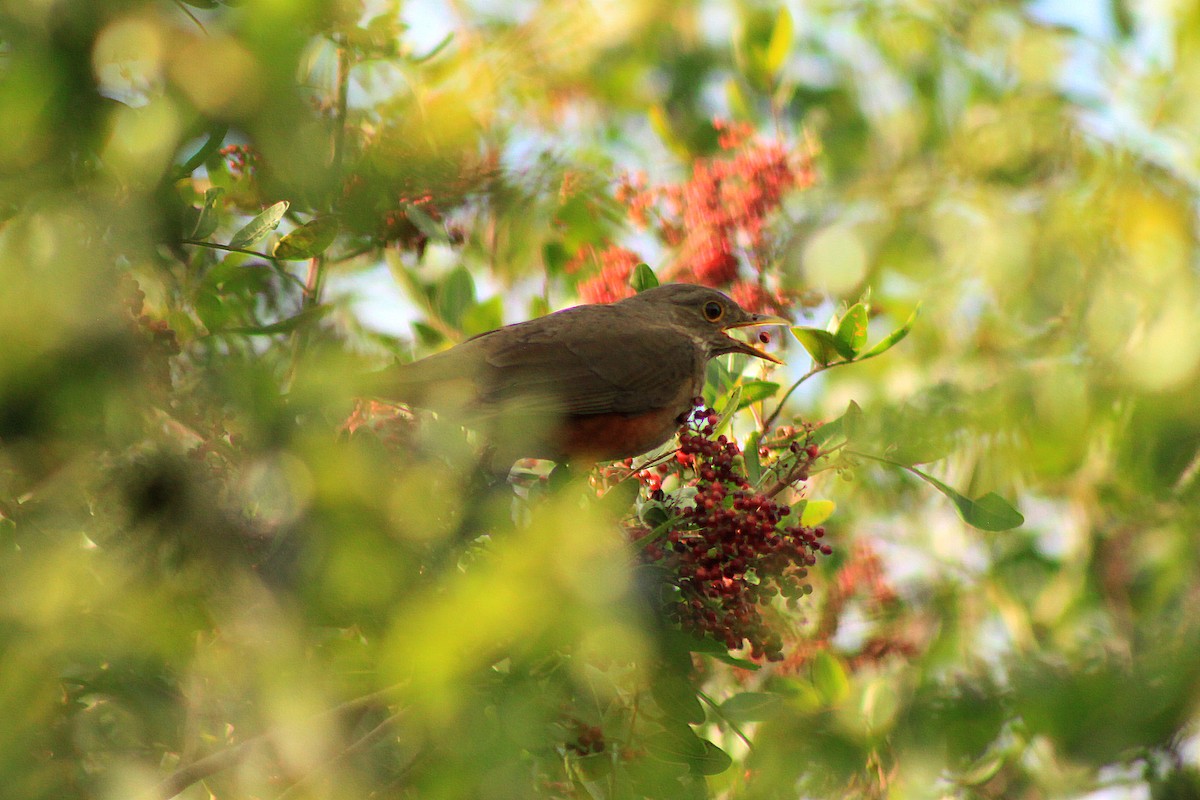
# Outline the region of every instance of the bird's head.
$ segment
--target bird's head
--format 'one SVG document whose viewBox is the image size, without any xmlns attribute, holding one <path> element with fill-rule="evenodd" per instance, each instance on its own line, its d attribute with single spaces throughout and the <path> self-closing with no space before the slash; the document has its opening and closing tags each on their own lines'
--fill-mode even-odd
<svg viewBox="0 0 1200 800">
<path fill-rule="evenodd" d="M 741 353 L 779 364 L 780 360 L 751 344 L 729 336 L 726 331 L 736 328 L 775 325 L 789 325 L 789 321 L 779 316 L 751 313 L 742 308 L 728 296 L 714 289 L 692 284 L 664 284 L 621 301 L 621 303 L 643 305 L 648 312 L 660 315 L 663 320 L 685 332 L 705 348 L 709 357 L 732 353 Z"/>
</svg>

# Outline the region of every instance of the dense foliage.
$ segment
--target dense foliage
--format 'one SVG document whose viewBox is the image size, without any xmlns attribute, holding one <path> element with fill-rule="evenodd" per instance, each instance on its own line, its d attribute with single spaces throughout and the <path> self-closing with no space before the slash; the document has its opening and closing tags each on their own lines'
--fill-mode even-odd
<svg viewBox="0 0 1200 800">
<path fill-rule="evenodd" d="M 589 797 L 1200 797 L 1200 282 L 1197 240 L 1200 4 L 1021 2 L 648 2 L 503 4 L 330 0 L 0 0 L 0 720 L 0 785 L 10 798 Z M 475 432 L 369 395 L 371 371 L 575 302 L 607 302 L 670 279 L 717 286 L 751 309 L 788 315 L 796 326 L 763 339 L 786 368 L 735 356 L 716 360 L 686 426 L 660 453 L 589 469 L 523 462 L 498 479 Z"/>
</svg>

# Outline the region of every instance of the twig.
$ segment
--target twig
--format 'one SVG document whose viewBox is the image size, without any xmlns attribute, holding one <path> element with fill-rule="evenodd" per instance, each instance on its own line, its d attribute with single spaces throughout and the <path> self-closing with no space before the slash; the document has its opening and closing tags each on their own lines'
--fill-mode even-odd
<svg viewBox="0 0 1200 800">
<path fill-rule="evenodd" d="M 170 800 L 198 781 L 236 765 L 256 748 L 267 743 L 277 735 L 278 731 L 268 731 L 219 751 L 178 769 L 162 781 L 144 796 L 144 800 Z M 324 719 L 369 706 L 388 697 L 399 685 L 395 685 L 348 701 L 314 717 L 314 721 Z"/>
<path fill-rule="evenodd" d="M 327 771 L 339 762 L 359 752 L 371 744 L 381 739 L 398 719 L 402 715 L 398 712 L 389 716 L 364 735 L 346 747 L 340 752 L 326 762 L 302 777 L 277 796 L 277 800 L 286 800 L 295 796 L 314 781 L 317 775 Z"/>
<path fill-rule="evenodd" d="M 720 709 L 717 703 L 703 691 L 697 691 L 697 696 L 712 708 L 714 712 L 723 722 L 729 726 L 736 736 L 742 740 L 749 750 L 753 751 L 754 747 L 752 743 L 736 723 L 729 719 Z"/>
<path fill-rule="evenodd" d="M 797 388 L 810 378 L 819 373 L 838 367 L 859 362 L 855 361 L 838 361 L 828 364 L 822 364 L 814 363 L 813 367 L 796 381 L 786 392 L 775 409 L 766 419 L 761 429 L 764 434 L 770 429 L 778 417 L 787 401 Z"/>
</svg>

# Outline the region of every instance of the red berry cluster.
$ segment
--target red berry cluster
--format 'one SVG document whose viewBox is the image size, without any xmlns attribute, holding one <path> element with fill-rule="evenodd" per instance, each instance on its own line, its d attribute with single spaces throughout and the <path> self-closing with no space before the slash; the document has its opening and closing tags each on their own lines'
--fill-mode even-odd
<svg viewBox="0 0 1200 800">
<path fill-rule="evenodd" d="M 648 562 L 665 565 L 679 594 L 667 611 L 686 630 L 712 636 L 734 650 L 748 643 L 753 657 L 782 660 L 783 637 L 765 621 L 762 610 L 778 596 L 794 601 L 812 590 L 805 582 L 808 568 L 815 564 L 817 553 L 829 554 L 832 548 L 820 542 L 825 529 L 802 526 L 790 518 L 791 509 L 753 488 L 741 469 L 741 449 L 724 435 L 713 437 L 717 415 L 699 403 L 682 435 L 675 463 L 696 492 L 691 502 L 674 507 L 678 522 L 661 538 L 646 545 L 641 556 Z M 638 476 L 655 499 L 666 500 L 661 488 L 663 465 L 653 472 L 645 471 Z M 644 528 L 631 532 L 637 539 L 647 534 Z"/>
<path fill-rule="evenodd" d="M 616 199 L 627 207 L 631 220 L 641 227 L 650 228 L 666 246 L 679 249 L 675 262 L 664 271 L 665 278 L 728 290 L 738 303 L 751 311 L 779 313 L 791 304 L 785 297 L 766 288 L 765 271 L 775 256 L 767 232 L 772 215 L 779 211 L 787 191 L 809 187 L 815 179 L 811 149 L 789 150 L 782 142 L 755 140 L 751 127 L 714 120 L 721 147 L 731 156 L 698 160 L 688 182 L 647 188 L 643 175 L 625 179 L 617 190 Z M 632 294 L 627 282 L 630 268 L 627 250 L 613 246 L 590 259 L 598 264 L 598 274 L 579 285 L 580 295 L 589 302 L 610 302 Z M 748 276 L 741 270 L 744 263 L 753 274 Z M 621 254 L 619 258 L 607 258 L 609 252 Z M 641 259 L 631 253 L 634 265 Z"/>
<path fill-rule="evenodd" d="M 220 155 L 225 159 L 228 170 L 235 177 L 244 177 L 253 178 L 259 165 L 260 156 L 253 148 L 243 145 L 234 145 L 223 146 L 219 151 Z"/>
</svg>

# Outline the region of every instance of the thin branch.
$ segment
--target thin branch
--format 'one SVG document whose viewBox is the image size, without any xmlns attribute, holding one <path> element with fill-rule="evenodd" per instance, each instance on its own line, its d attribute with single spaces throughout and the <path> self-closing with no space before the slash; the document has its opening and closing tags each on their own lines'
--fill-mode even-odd
<svg viewBox="0 0 1200 800">
<path fill-rule="evenodd" d="M 283 267 L 279 260 L 262 252 L 199 240 L 183 239 L 179 243 L 253 256 L 261 258 L 281 277 L 297 285 L 301 290 L 305 290 L 305 283 Z"/>
<path fill-rule="evenodd" d="M 208 777 L 238 764 L 255 749 L 270 742 L 279 732 L 272 730 L 258 735 L 198 760 L 175 771 L 144 796 L 144 800 L 171 800 L 190 786 Z M 399 685 L 395 685 L 345 702 L 314 717 L 313 722 L 370 706 L 379 701 L 386 700 Z"/>
<path fill-rule="evenodd" d="M 841 366 L 852 364 L 864 359 L 833 362 L 829 364 L 823 364 L 814 363 L 813 367 L 793 384 L 784 395 L 775 409 L 766 419 L 761 429 L 764 434 L 770 429 L 782 411 L 787 401 L 796 389 L 810 378 L 819 373 Z"/>
<path fill-rule="evenodd" d="M 338 763 L 356 754 L 382 738 L 401 716 L 399 712 L 389 716 L 364 735 L 350 744 L 326 762 L 302 777 L 277 796 L 277 800 L 287 800 L 294 797 L 312 784 L 321 773 L 327 772 Z"/>
</svg>

